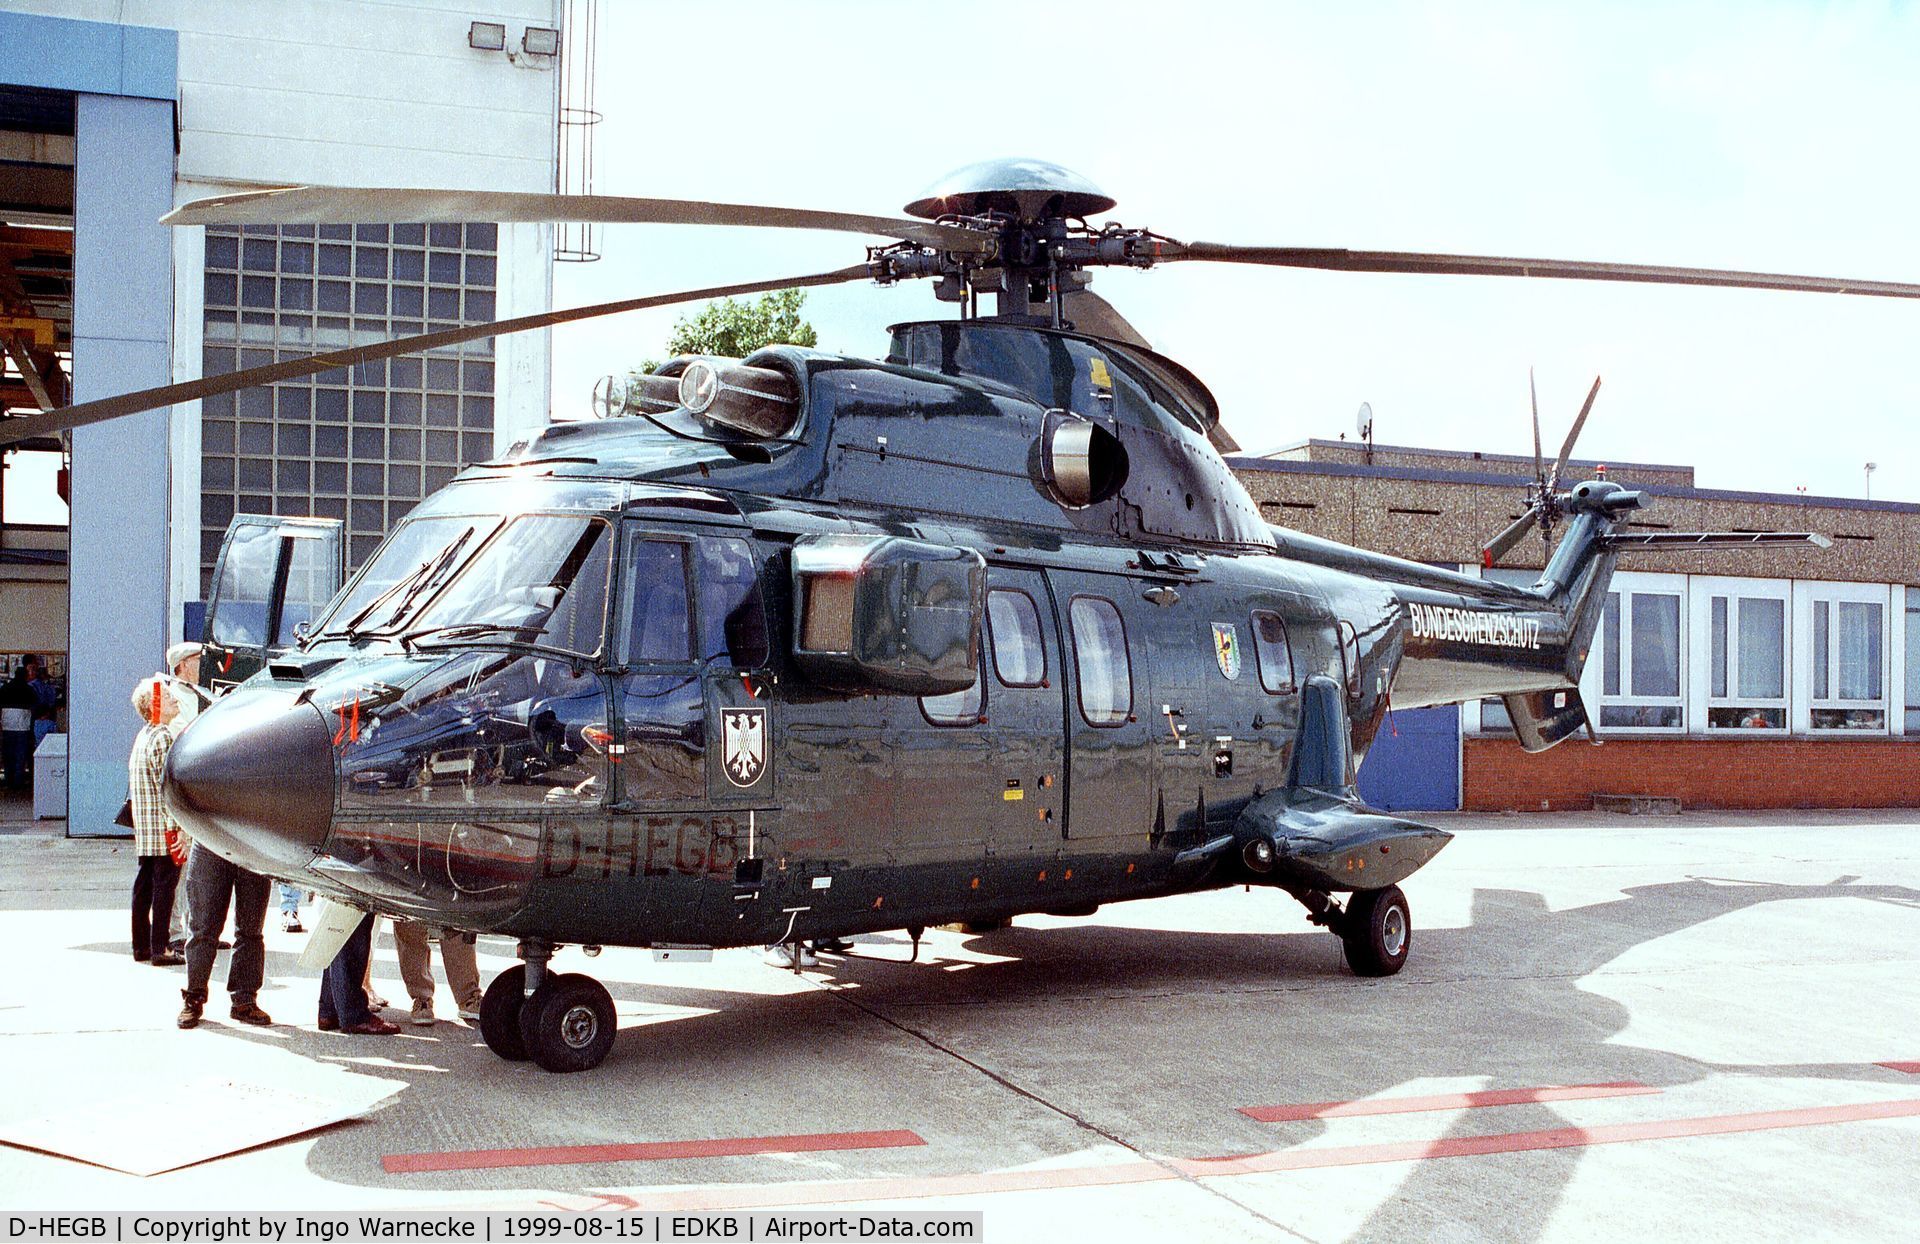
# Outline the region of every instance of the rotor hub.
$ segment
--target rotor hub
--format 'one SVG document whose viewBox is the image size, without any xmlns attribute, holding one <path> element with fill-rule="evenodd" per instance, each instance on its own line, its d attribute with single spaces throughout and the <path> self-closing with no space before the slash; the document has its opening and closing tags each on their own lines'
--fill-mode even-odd
<svg viewBox="0 0 1920 1244">
<path fill-rule="evenodd" d="M 1007 213 L 1022 221 L 1036 221 L 1054 217 L 1080 218 L 1112 209 L 1117 202 L 1084 177 L 1052 162 L 1032 159 L 1005 159 L 980 162 L 951 172 L 934 183 L 920 196 L 902 209 L 912 216 L 933 220 L 945 216 L 977 216 L 992 212 Z"/>
</svg>

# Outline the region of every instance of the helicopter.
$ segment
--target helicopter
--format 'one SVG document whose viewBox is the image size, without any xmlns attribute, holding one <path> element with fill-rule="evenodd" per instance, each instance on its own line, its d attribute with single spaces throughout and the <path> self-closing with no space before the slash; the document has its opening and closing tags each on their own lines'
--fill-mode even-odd
<svg viewBox="0 0 1920 1244">
<path fill-rule="evenodd" d="M 1503 697 L 1522 747 L 1539 752 L 1593 727 L 1577 686 L 1620 551 L 1825 542 L 1811 533 L 1630 531 L 1647 498 L 1615 481 L 1561 478 L 1599 392 L 1597 380 L 1550 465 L 1534 400 L 1535 469 L 1525 512 L 1485 544 L 1489 566 L 1537 529 L 1547 552 L 1537 582 L 1514 587 L 1270 526 L 1220 455 L 1235 448 L 1204 381 L 1153 347 L 1088 286 L 1092 268 L 1206 261 L 1340 270 L 1680 283 L 1920 298 L 1920 285 L 1623 264 L 1182 242 L 1146 229 L 1087 222 L 1117 205 L 1087 179 L 1046 161 L 1011 159 L 959 169 L 892 218 L 698 201 L 460 191 L 303 187 L 219 196 L 176 209 L 168 224 L 595 220 L 821 229 L 890 238 L 844 269 L 571 308 L 292 359 L 8 421 L 4 441 L 356 363 L 636 309 L 787 288 L 927 279 L 957 318 L 896 324 L 884 359 L 772 345 L 741 359 L 688 357 L 600 382 L 594 419 L 548 425 L 424 500 L 337 592 L 338 530 L 316 520 L 237 520 L 215 573 L 205 677 L 230 687 L 178 737 L 165 780 L 173 815 L 214 852 L 356 908 L 517 939 L 520 960 L 486 990 L 480 1033 L 495 1054 L 563 1073 L 598 1066 L 618 1032 L 612 998 L 593 978 L 552 967 L 562 945 L 700 952 L 726 947 L 801 943 L 947 924 L 988 929 L 1024 913 L 1088 916 L 1103 904 L 1249 884 L 1284 891 L 1337 938 L 1358 976 L 1398 973 L 1414 940 L 1403 882 L 1447 845 L 1449 833 L 1363 804 L 1354 776 L 1388 710 Z"/>
</svg>

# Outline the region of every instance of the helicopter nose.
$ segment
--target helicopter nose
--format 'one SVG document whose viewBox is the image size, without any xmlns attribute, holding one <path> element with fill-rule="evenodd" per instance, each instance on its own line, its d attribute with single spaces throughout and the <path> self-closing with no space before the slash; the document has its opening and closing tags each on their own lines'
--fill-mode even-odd
<svg viewBox="0 0 1920 1244">
<path fill-rule="evenodd" d="M 253 870 L 288 877 L 304 869 L 323 843 L 332 822 L 335 778 L 332 743 L 326 718 L 312 704 L 299 702 L 294 692 L 263 688 L 238 690 L 211 705 L 176 739 L 167 763 L 166 797 L 175 817 L 195 839 Z"/>
</svg>

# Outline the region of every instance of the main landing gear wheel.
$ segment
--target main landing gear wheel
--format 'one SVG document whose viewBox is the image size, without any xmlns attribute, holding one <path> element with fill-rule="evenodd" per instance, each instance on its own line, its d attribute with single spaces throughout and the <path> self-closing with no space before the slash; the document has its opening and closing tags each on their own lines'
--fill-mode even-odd
<svg viewBox="0 0 1920 1244">
<path fill-rule="evenodd" d="M 1396 885 L 1377 890 L 1356 891 L 1349 902 L 1340 932 L 1347 961 L 1356 975 L 1376 977 L 1394 975 L 1404 966 L 1411 946 L 1412 935 L 1410 914 L 1405 896 Z"/>
<path fill-rule="evenodd" d="M 480 1031 L 486 1044 L 496 1055 L 511 1061 L 524 1061 L 530 1056 L 521 1035 L 521 1019 L 525 971 L 524 965 L 516 964 L 493 980 L 485 992 L 480 1009 Z"/>
<path fill-rule="evenodd" d="M 551 1072 L 576 1072 L 594 1068 L 606 1057 L 618 1032 L 613 1000 L 605 988 L 589 976 L 568 973 L 550 977 L 522 1006 L 518 1032 L 525 1050 L 538 1065 Z"/>
</svg>

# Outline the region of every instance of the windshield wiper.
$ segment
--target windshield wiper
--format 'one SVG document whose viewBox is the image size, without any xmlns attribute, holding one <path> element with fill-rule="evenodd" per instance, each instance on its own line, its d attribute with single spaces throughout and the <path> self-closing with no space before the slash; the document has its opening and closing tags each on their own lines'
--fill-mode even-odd
<svg viewBox="0 0 1920 1244">
<path fill-rule="evenodd" d="M 423 577 L 419 578 L 395 608 L 390 620 L 396 620 L 405 614 L 419 594 L 436 581 L 440 574 L 464 546 L 475 530 L 469 527 L 462 535 L 446 547 L 437 558 L 432 559 L 432 569 Z"/>
<path fill-rule="evenodd" d="M 439 552 L 425 559 L 421 564 L 377 595 L 344 624 L 341 634 L 350 640 L 360 637 L 358 626 L 384 603 L 407 588 L 412 588 L 389 615 L 389 621 L 401 616 L 420 591 L 424 589 L 473 534 L 473 528 L 469 529 Z"/>
<path fill-rule="evenodd" d="M 401 645 L 411 653 L 413 644 L 422 639 L 436 637 L 445 640 L 457 640 L 475 637 L 493 632 L 518 632 L 538 629 L 524 624 L 494 623 L 464 623 L 432 627 L 405 634 L 400 639 Z M 476 646 L 505 646 L 515 650 L 553 656 L 568 661 L 577 667 L 586 665 L 593 659 L 591 655 L 526 640 L 507 638 L 487 640 Z M 445 646 L 470 646 L 454 643 Z"/>
<path fill-rule="evenodd" d="M 457 638 L 497 631 L 516 631 L 535 630 L 539 628 L 523 624 L 473 622 L 434 626 L 405 633 L 398 639 L 402 646 L 410 652 L 414 642 L 427 637 L 438 636 Z"/>
</svg>

